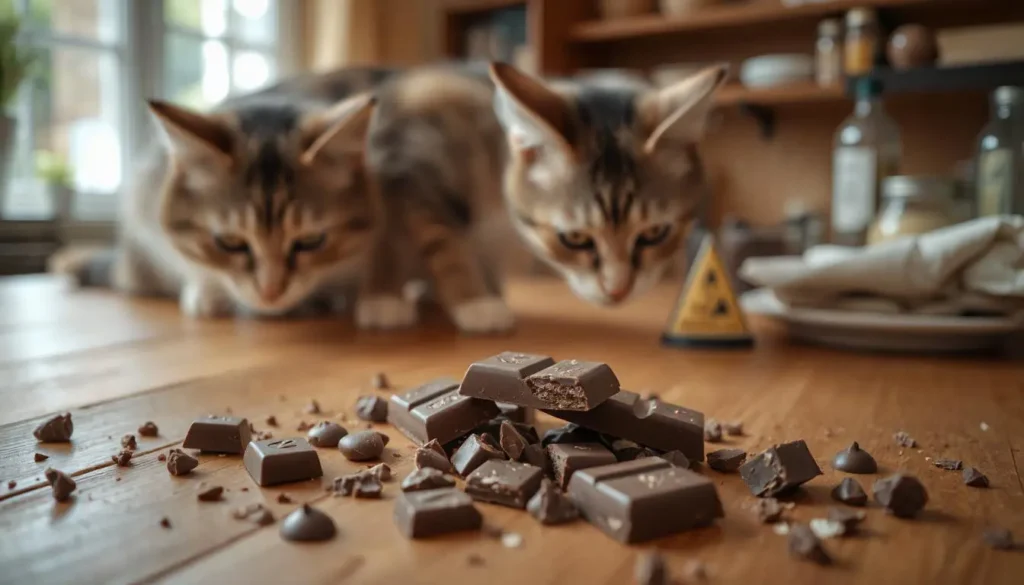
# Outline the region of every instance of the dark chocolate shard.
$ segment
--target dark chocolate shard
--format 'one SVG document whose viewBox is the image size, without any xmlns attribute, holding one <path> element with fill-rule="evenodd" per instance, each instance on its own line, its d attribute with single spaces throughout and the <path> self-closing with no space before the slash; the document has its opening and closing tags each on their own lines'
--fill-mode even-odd
<svg viewBox="0 0 1024 585">
<path fill-rule="evenodd" d="M 452 456 L 451 461 L 455 469 L 461 476 L 466 477 L 486 461 L 493 459 L 503 459 L 507 456 L 500 448 L 489 442 L 486 435 L 477 435 L 473 434 L 467 439 Z"/>
<path fill-rule="evenodd" d="M 40 424 L 34 429 L 33 433 L 36 439 L 41 442 L 66 442 L 70 441 L 74 428 L 72 419 L 70 413 L 56 415 Z"/>
<path fill-rule="evenodd" d="M 874 458 L 867 452 L 860 448 L 858 442 L 853 442 L 848 448 L 838 452 L 834 457 L 832 461 L 832 466 L 837 470 L 855 474 L 871 474 L 877 472 L 877 464 Z"/>
<path fill-rule="evenodd" d="M 963 469 L 963 464 L 961 460 L 956 460 L 939 458 L 932 461 L 933 465 L 938 468 L 949 471 L 959 471 Z"/>
<path fill-rule="evenodd" d="M 821 471 L 803 440 L 776 445 L 762 452 L 742 465 L 739 470 L 742 478 L 754 495 L 762 497 L 767 496 L 774 497 L 790 493 L 802 484 L 823 473 Z"/>
<path fill-rule="evenodd" d="M 568 486 L 573 474 L 582 469 L 612 464 L 617 462 L 615 456 L 600 443 L 568 443 L 566 444 L 554 444 L 547 447 L 548 454 L 554 474 L 554 480 L 557 485 L 564 489 Z"/>
<path fill-rule="evenodd" d="M 634 570 L 634 577 L 637 585 L 670 585 L 671 581 L 669 575 L 664 559 L 661 554 L 656 551 L 650 551 L 638 555 Z"/>
<path fill-rule="evenodd" d="M 986 488 L 990 486 L 989 479 L 984 474 L 974 467 L 968 466 L 963 469 L 962 477 L 964 484 L 968 486 Z"/>
<path fill-rule="evenodd" d="M 717 442 L 721 442 L 723 437 L 723 428 L 720 422 L 714 419 L 707 419 L 704 424 L 703 435 L 705 441 L 714 443 Z"/>
<path fill-rule="evenodd" d="M 47 460 L 50 456 L 40 453 L 36 452 L 35 454 L 34 452 L 34 461 L 38 463 L 38 462 L 42 462 Z"/>
<path fill-rule="evenodd" d="M 356 402 L 355 411 L 357 417 L 363 420 L 373 422 L 386 422 L 388 415 L 388 401 L 379 396 L 360 396 Z"/>
<path fill-rule="evenodd" d="M 526 378 L 526 383 L 532 395 L 538 402 L 525 405 L 552 410 L 589 411 L 620 391 L 619 382 L 613 371 L 604 363 L 573 360 L 563 360 Z"/>
<path fill-rule="evenodd" d="M 541 408 L 549 407 L 548 403 L 534 396 L 526 381 L 527 377 L 552 366 L 555 362 L 552 357 L 514 352 L 505 352 L 470 365 L 463 378 L 459 392 L 465 396 L 522 406 Z"/>
<path fill-rule="evenodd" d="M 996 550 L 1012 550 L 1016 548 L 1014 538 L 1011 531 L 1004 528 L 997 527 L 988 529 L 984 531 L 982 537 L 985 543 L 990 547 Z"/>
<path fill-rule="evenodd" d="M 307 431 L 307 440 L 311 446 L 322 448 L 332 448 L 337 447 L 340 440 L 348 434 L 348 430 L 336 423 L 331 421 L 320 421 Z"/>
<path fill-rule="evenodd" d="M 470 496 L 454 488 L 445 488 L 432 490 L 404 492 L 396 498 L 394 514 L 394 520 L 400 532 L 408 538 L 425 538 L 460 531 L 479 530 L 482 525 L 482 516 L 475 507 Z"/>
<path fill-rule="evenodd" d="M 278 422 L 275 416 L 273 415 L 268 415 L 265 419 L 265 423 L 267 426 L 276 427 L 278 426 Z"/>
<path fill-rule="evenodd" d="M 70 499 L 71 495 L 77 488 L 76 482 L 69 476 L 63 472 L 52 468 L 47 468 L 44 473 L 45 478 L 51 487 L 52 495 L 55 500 L 59 502 L 64 502 Z"/>
<path fill-rule="evenodd" d="M 831 493 L 832 498 L 838 501 L 851 506 L 863 506 L 867 503 L 868 497 L 862 486 L 855 479 L 847 477 L 842 480 L 840 484 L 833 489 Z"/>
<path fill-rule="evenodd" d="M 372 430 L 363 430 L 345 436 L 338 442 L 338 447 L 342 454 L 350 461 L 367 461 L 380 458 L 387 442 L 385 439 L 386 435 Z"/>
<path fill-rule="evenodd" d="M 924 507 L 928 500 L 928 495 L 923 485 L 915 477 L 901 474 L 895 474 L 886 478 L 877 480 L 873 485 L 873 492 L 875 500 L 884 507 L 888 513 L 900 518 L 912 518 Z"/>
<path fill-rule="evenodd" d="M 167 456 L 166 467 L 169 473 L 176 476 L 186 475 L 196 468 L 200 464 L 198 460 L 180 449 L 170 449 Z"/>
<path fill-rule="evenodd" d="M 541 440 L 542 446 L 546 447 L 552 444 L 577 443 L 586 443 L 599 442 L 600 438 L 599 433 L 582 427 L 573 423 L 569 423 L 564 426 L 548 430 L 543 436 Z"/>
<path fill-rule="evenodd" d="M 204 502 L 211 502 L 221 500 L 224 490 L 223 486 L 209 486 L 209 487 L 201 485 L 199 490 L 197 493 L 197 500 Z"/>
<path fill-rule="evenodd" d="M 499 440 L 501 448 L 508 456 L 512 461 L 520 461 L 522 457 L 523 451 L 529 443 L 515 427 L 510 421 L 503 421 L 500 427 L 499 436 Z"/>
<path fill-rule="evenodd" d="M 322 541 L 329 540 L 335 536 L 336 528 L 332 519 L 324 513 L 305 504 L 284 518 L 280 527 L 280 535 L 286 540 L 304 542 Z"/>
<path fill-rule="evenodd" d="M 544 478 L 537 492 L 532 496 L 527 504 L 527 511 L 542 524 L 549 525 L 563 524 L 575 520 L 579 517 L 579 511 L 572 499 L 563 493 L 551 480 Z"/>
<path fill-rule="evenodd" d="M 421 468 L 413 471 L 403 480 L 400 487 L 402 491 L 419 491 L 453 487 L 455 486 L 455 478 L 434 468 Z"/>
<path fill-rule="evenodd" d="M 820 540 L 808 526 L 803 524 L 795 524 L 790 526 L 788 538 L 788 548 L 791 554 L 795 557 L 822 565 L 829 565 L 833 561 Z"/>
<path fill-rule="evenodd" d="M 720 472 L 733 472 L 737 471 L 746 459 L 746 452 L 741 449 L 736 449 L 728 448 L 714 451 L 707 454 L 707 463 L 710 468 Z"/>
<path fill-rule="evenodd" d="M 458 382 L 448 379 L 439 379 L 402 394 L 391 395 L 388 413 L 388 420 L 414 442 L 418 444 L 423 444 L 433 439 L 444 445 L 464 436 L 480 425 L 499 415 L 499 408 L 492 402 L 460 395 Z"/>
<path fill-rule="evenodd" d="M 465 492 L 475 500 L 524 509 L 530 499 L 539 488 L 544 475 L 540 468 L 524 463 L 505 460 L 492 459 L 486 461 L 466 477 Z"/>
<path fill-rule="evenodd" d="M 913 448 L 917 446 L 916 440 L 907 433 L 903 431 L 897 431 L 893 436 L 895 442 L 900 446 L 906 448 Z"/>
</svg>

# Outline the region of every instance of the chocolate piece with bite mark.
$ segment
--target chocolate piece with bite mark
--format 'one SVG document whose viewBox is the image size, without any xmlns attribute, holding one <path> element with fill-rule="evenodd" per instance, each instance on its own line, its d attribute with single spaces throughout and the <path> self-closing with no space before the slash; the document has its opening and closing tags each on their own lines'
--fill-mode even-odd
<svg viewBox="0 0 1024 585">
<path fill-rule="evenodd" d="M 292 438 L 250 442 L 243 458 L 245 468 L 257 485 L 269 486 L 321 477 L 323 473 L 319 458 L 314 448 L 304 438 Z"/>
<path fill-rule="evenodd" d="M 540 468 L 528 464 L 511 461 L 491 459 L 485 462 L 466 477 L 465 492 L 476 500 L 517 508 L 525 509 L 527 503 L 540 486 L 544 474 Z"/>
<path fill-rule="evenodd" d="M 446 444 L 471 432 L 478 426 L 500 414 L 498 408 L 493 402 L 471 398 L 460 395 L 458 382 L 448 379 L 439 379 L 402 394 L 391 395 L 388 413 L 388 420 L 414 442 L 421 445 L 434 438 L 441 444 Z"/>
<path fill-rule="evenodd" d="M 809 526 L 802 524 L 795 524 L 790 526 L 788 538 L 788 548 L 791 554 L 795 557 L 822 565 L 827 565 L 831 564 L 832 560 L 819 538 L 814 533 Z"/>
<path fill-rule="evenodd" d="M 831 495 L 833 499 L 851 506 L 864 506 L 867 502 L 868 498 L 866 493 L 860 484 L 855 479 L 847 477 L 842 480 L 841 483 L 832 490 Z"/>
<path fill-rule="evenodd" d="M 413 471 L 403 480 L 400 487 L 402 491 L 420 491 L 451 487 L 455 486 L 455 478 L 434 468 L 421 468 Z"/>
<path fill-rule="evenodd" d="M 356 402 L 355 411 L 357 417 L 363 420 L 373 422 L 386 422 L 388 415 L 388 401 L 379 396 L 360 396 Z"/>
<path fill-rule="evenodd" d="M 74 428 L 72 419 L 70 413 L 56 415 L 40 424 L 34 429 L 33 434 L 38 441 L 43 442 L 69 442 L 73 433 Z"/>
<path fill-rule="evenodd" d="M 620 391 L 619 381 L 612 370 L 604 363 L 573 360 L 563 360 L 527 377 L 526 384 L 529 388 L 532 398 L 529 403 L 520 403 L 526 406 L 561 411 L 590 411 Z"/>
<path fill-rule="evenodd" d="M 753 494 L 760 497 L 769 496 L 774 497 L 790 493 L 802 484 L 823 473 L 821 471 L 803 440 L 773 446 L 744 463 L 739 469 L 741 476 Z"/>
<path fill-rule="evenodd" d="M 337 447 L 340 440 L 348 434 L 348 430 L 336 423 L 331 421 L 320 421 L 307 431 L 307 440 L 313 447 L 328 448 Z"/>
<path fill-rule="evenodd" d="M 544 478 L 539 488 L 527 503 L 527 511 L 542 524 L 551 525 L 566 523 L 575 520 L 579 517 L 579 511 L 572 499 L 565 495 L 551 480 Z"/>
<path fill-rule="evenodd" d="M 380 458 L 389 440 L 388 435 L 372 430 L 364 430 L 347 435 L 339 440 L 338 447 L 342 454 L 350 461 L 368 461 Z"/>
<path fill-rule="evenodd" d="M 912 518 L 924 507 L 928 500 L 928 495 L 923 485 L 915 477 L 901 474 L 894 475 L 875 481 L 872 488 L 875 500 L 880 504 L 885 507 L 887 512 L 899 518 Z"/>
<path fill-rule="evenodd" d="M 186 448 L 197 449 L 204 452 L 232 454 L 243 454 L 251 438 L 251 429 L 247 419 L 238 417 L 209 415 L 194 421 L 189 428 L 182 446 Z"/>
<path fill-rule="evenodd" d="M 612 464 L 617 462 L 615 456 L 600 443 L 571 443 L 569 444 L 555 444 L 547 447 L 548 454 L 554 473 L 554 480 L 557 485 L 564 489 L 569 485 L 572 475 L 581 469 Z"/>
<path fill-rule="evenodd" d="M 143 437 L 149 437 L 149 438 L 158 436 L 159 430 L 157 426 L 154 422 L 150 421 L 145 421 L 137 430 L 138 434 Z"/>
<path fill-rule="evenodd" d="M 849 447 L 839 452 L 833 457 L 832 466 L 837 470 L 855 474 L 871 474 L 877 472 L 877 464 L 874 458 L 867 452 L 860 448 L 858 442 L 853 442 Z"/>
<path fill-rule="evenodd" d="M 55 500 L 59 502 L 64 502 L 70 499 L 71 495 L 77 488 L 76 482 L 69 476 L 63 472 L 52 468 L 47 468 L 44 473 L 45 478 L 51 487 L 52 495 Z M 14 487 L 9 485 L 12 489 Z"/>
<path fill-rule="evenodd" d="M 451 461 L 455 469 L 461 476 L 466 477 L 486 461 L 493 459 L 505 459 L 506 455 L 495 445 L 491 443 L 487 435 L 478 435 L 474 434 L 467 439 L 452 456 Z"/>
<path fill-rule="evenodd" d="M 199 462 L 198 460 L 180 449 L 175 448 L 170 450 L 167 455 L 166 468 L 171 475 L 178 476 L 187 475 L 198 466 Z"/>
<path fill-rule="evenodd" d="M 400 532 L 408 538 L 425 538 L 459 531 L 478 530 L 482 527 L 482 516 L 475 507 L 470 496 L 454 488 L 445 488 L 432 490 L 404 492 L 395 499 L 394 520 Z"/>
<path fill-rule="evenodd" d="M 324 513 L 305 504 L 285 517 L 280 526 L 280 535 L 286 540 L 304 542 L 322 541 L 329 540 L 335 536 L 336 528 L 332 519 Z"/>
<path fill-rule="evenodd" d="M 459 392 L 464 396 L 521 406 L 547 407 L 548 403 L 535 397 L 525 378 L 556 364 L 551 357 L 514 352 L 505 352 L 470 365 L 463 378 Z"/>
<path fill-rule="evenodd" d="M 962 476 L 964 484 L 968 486 L 986 488 L 990 485 L 987 476 L 974 467 L 968 466 L 963 469 Z"/>
<path fill-rule="evenodd" d="M 726 448 L 714 451 L 707 454 L 707 463 L 710 468 L 720 472 L 725 472 L 729 473 L 737 471 L 746 459 L 746 452 L 741 449 Z"/>
</svg>

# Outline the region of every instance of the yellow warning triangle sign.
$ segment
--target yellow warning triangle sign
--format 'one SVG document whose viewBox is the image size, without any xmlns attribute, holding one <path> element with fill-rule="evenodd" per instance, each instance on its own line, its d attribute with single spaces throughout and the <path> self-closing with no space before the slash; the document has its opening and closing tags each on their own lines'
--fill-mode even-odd
<svg viewBox="0 0 1024 585">
<path fill-rule="evenodd" d="M 752 345 L 753 340 L 739 306 L 728 275 L 714 245 L 713 237 L 709 234 L 705 238 L 690 270 L 666 331 L 663 335 L 663 343 L 670 345 L 693 347 L 744 347 Z"/>
</svg>

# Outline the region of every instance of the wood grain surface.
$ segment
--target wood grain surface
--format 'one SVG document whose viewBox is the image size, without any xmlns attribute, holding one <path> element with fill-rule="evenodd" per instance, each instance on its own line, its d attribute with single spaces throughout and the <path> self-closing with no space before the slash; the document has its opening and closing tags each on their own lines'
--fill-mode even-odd
<svg viewBox="0 0 1024 585">
<path fill-rule="evenodd" d="M 419 329 L 393 333 L 358 332 L 348 320 L 194 322 L 180 316 L 174 303 L 128 300 L 100 292 L 73 291 L 54 279 L 0 279 L 0 583 L 455 583 L 630 584 L 637 553 L 654 547 L 663 551 L 677 576 L 694 560 L 706 565 L 710 583 L 1021 583 L 1024 552 L 990 550 L 980 536 L 988 526 L 1004 526 L 1024 538 L 1024 485 L 1018 470 L 1024 444 L 1024 363 L 980 358 L 940 358 L 855 354 L 788 344 L 770 327 L 759 322 L 757 349 L 735 352 L 683 351 L 660 348 L 657 340 L 677 290 L 663 286 L 642 301 L 613 311 L 575 301 L 559 282 L 515 281 L 508 292 L 519 321 L 517 331 L 509 337 L 461 337 L 438 315 L 428 313 Z M 180 442 L 194 417 L 230 412 L 279 437 L 300 436 L 298 422 L 331 418 L 353 430 L 369 424 L 354 418 L 354 402 L 359 395 L 406 390 L 441 375 L 459 377 L 471 361 L 508 349 L 609 362 L 628 389 L 654 393 L 723 421 L 743 421 L 747 434 L 725 442 L 753 453 L 782 440 L 805 439 L 825 473 L 798 494 L 790 518 L 801 522 L 826 515 L 830 490 L 843 476 L 828 465 L 832 455 L 856 439 L 880 461 L 880 475 L 900 471 L 918 476 L 927 488 L 931 501 L 917 520 L 898 520 L 871 504 L 862 536 L 825 542 L 837 564 L 823 568 L 789 557 L 785 538 L 757 522 L 748 507 L 755 501 L 738 476 L 700 469 L 715 481 L 727 515 L 715 526 L 632 547 L 618 544 L 584 522 L 544 528 L 522 511 L 479 503 L 487 525 L 521 535 L 522 546 L 508 549 L 494 536 L 471 533 L 413 543 L 400 536 L 391 519 L 398 481 L 412 469 L 412 445 L 386 423 L 375 427 L 392 437 L 384 457 L 397 474 L 379 502 L 330 497 L 323 489 L 332 478 L 362 468 L 331 448 L 318 451 L 326 474 L 319 480 L 261 489 L 250 480 L 238 457 L 205 456 L 192 476 L 171 477 L 157 456 Z M 263 528 L 231 516 L 232 509 L 261 501 L 280 518 L 302 502 L 311 502 L 334 518 L 340 534 L 327 544 L 299 545 L 281 540 L 277 523 Z M 37 444 L 30 431 L 48 415 L 71 411 L 76 429 L 70 445 Z M 130 468 L 112 465 L 121 437 L 149 419 L 160 425 L 160 437 L 143 439 Z M 929 461 L 938 457 L 958 458 L 986 472 L 993 485 L 988 490 L 965 487 L 958 473 L 938 470 Z M 41 474 L 48 465 L 74 475 L 79 487 L 70 503 L 55 504 Z M 195 499 L 200 484 L 225 486 L 224 501 L 205 503 Z M 378 370 L 390 376 L 394 390 L 373 390 L 369 380 Z M 916 437 L 918 449 L 900 448 L 891 438 L 900 429 Z M 303 411 L 312 398 L 324 408 L 318 416 Z M 858 476 L 865 489 L 879 476 Z M 48 462 L 35 463 L 34 452 L 50 455 Z M 559 424 L 542 416 L 542 429 Z M 280 425 L 264 424 L 272 413 Z M 286 491 L 292 503 L 276 501 Z"/>
</svg>

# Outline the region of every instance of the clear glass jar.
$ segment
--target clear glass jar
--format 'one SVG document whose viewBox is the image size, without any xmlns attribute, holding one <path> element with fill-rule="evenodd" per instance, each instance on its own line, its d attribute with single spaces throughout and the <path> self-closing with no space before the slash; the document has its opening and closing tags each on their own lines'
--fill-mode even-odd
<svg viewBox="0 0 1024 585">
<path fill-rule="evenodd" d="M 946 227 L 957 223 L 955 200 L 957 193 L 957 183 L 955 179 L 946 177 L 916 176 L 892 176 L 883 182 L 883 204 L 881 210 L 873 222 L 868 234 L 868 244 L 872 245 L 902 237 L 922 234 Z"/>
<path fill-rule="evenodd" d="M 846 31 L 844 51 L 845 74 L 849 76 L 865 75 L 873 69 L 877 57 L 881 50 L 881 31 L 875 10 L 868 8 L 856 8 L 848 11 L 846 15 Z"/>
<path fill-rule="evenodd" d="M 841 82 L 843 75 L 842 22 L 838 19 L 825 19 L 818 26 L 818 38 L 816 44 L 816 80 L 818 85 L 826 87 L 836 85 Z"/>
</svg>

